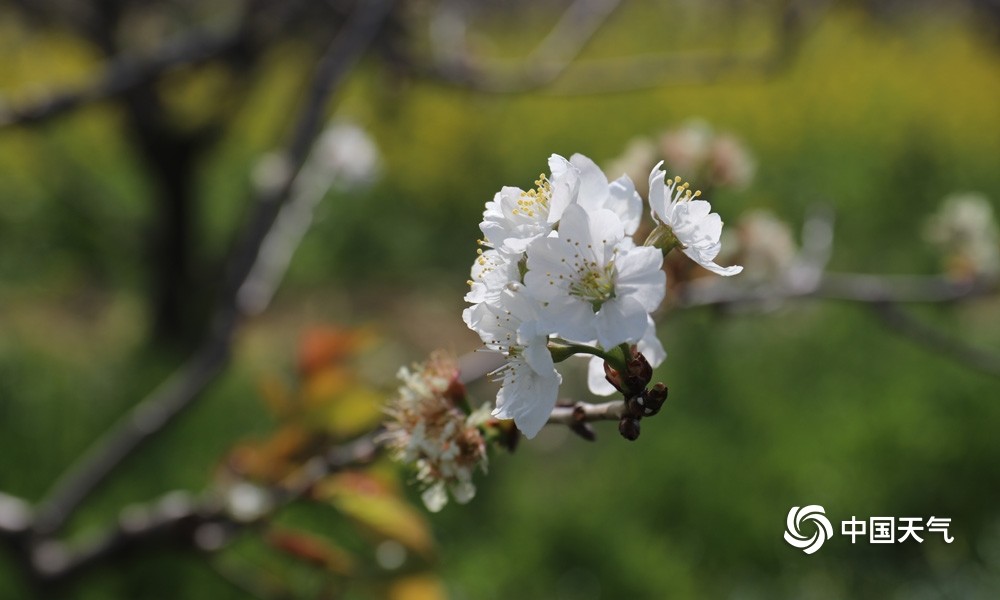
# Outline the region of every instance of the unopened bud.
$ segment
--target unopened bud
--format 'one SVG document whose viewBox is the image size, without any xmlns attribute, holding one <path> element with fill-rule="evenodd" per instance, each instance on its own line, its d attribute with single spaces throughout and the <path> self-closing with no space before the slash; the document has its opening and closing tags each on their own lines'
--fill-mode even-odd
<svg viewBox="0 0 1000 600">
<path fill-rule="evenodd" d="M 645 391 L 643 395 L 644 397 L 643 416 L 651 416 L 657 414 L 668 397 L 668 387 L 659 381 L 651 388 Z"/>
<path fill-rule="evenodd" d="M 647 359 L 638 351 L 636 346 L 633 345 L 630 350 L 631 356 L 627 363 L 627 374 L 624 380 L 624 389 L 618 388 L 628 396 L 637 396 L 643 392 L 652 378 L 653 370 Z"/>
<path fill-rule="evenodd" d="M 639 419 L 627 415 L 622 417 L 619 423 L 619 431 L 622 437 L 630 441 L 634 441 L 640 436 L 640 424 Z"/>
<path fill-rule="evenodd" d="M 605 378 L 614 388 L 620 392 L 625 393 L 623 380 L 620 372 L 612 367 L 608 361 L 604 361 Z"/>
</svg>

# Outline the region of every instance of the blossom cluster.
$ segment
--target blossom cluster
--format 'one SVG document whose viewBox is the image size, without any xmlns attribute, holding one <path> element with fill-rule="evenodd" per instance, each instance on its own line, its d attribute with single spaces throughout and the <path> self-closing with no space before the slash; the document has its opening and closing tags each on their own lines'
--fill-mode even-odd
<svg viewBox="0 0 1000 600">
<path fill-rule="evenodd" d="M 512 420 L 529 439 L 543 427 L 555 405 L 562 378 L 555 366 L 557 360 L 576 353 L 592 355 L 588 381 L 593 392 L 608 395 L 616 390 L 605 378 L 604 362 L 617 352 L 622 356 L 634 344 L 653 367 L 666 358 L 651 315 L 665 297 L 666 279 L 662 266 L 664 254 L 675 247 L 706 268 L 721 275 L 736 275 L 742 267 L 721 267 L 713 261 L 720 251 L 721 220 L 710 205 L 678 178 L 668 179 L 658 163 L 649 175 L 649 201 L 656 227 L 641 246 L 634 238 L 643 217 L 643 200 L 628 175 L 610 182 L 598 166 L 588 158 L 577 153 L 568 160 L 553 154 L 548 161 L 550 175 L 541 175 L 532 190 L 504 186 L 486 206 L 480 228 L 484 237 L 472 268 L 463 321 L 480 336 L 487 348 L 505 355 L 505 364 L 496 374 L 501 383 L 493 416 Z"/>
<path fill-rule="evenodd" d="M 449 491 L 457 502 L 466 503 L 474 497 L 476 491 L 471 477 L 477 467 L 485 470 L 487 462 L 486 445 L 480 427 L 489 417 L 487 412 L 480 410 L 467 415 L 461 408 L 465 402 L 463 386 L 458 381 L 457 363 L 452 356 L 436 351 L 426 363 L 400 369 L 398 376 L 402 383 L 386 411 L 389 416 L 383 438 L 394 459 L 402 463 L 415 465 L 417 471 L 416 478 L 423 487 L 422 499 L 430 511 L 437 512 L 446 505 Z"/>
<path fill-rule="evenodd" d="M 709 124 L 701 120 L 693 120 L 652 136 L 639 136 L 630 140 L 622 154 L 608 165 L 610 171 L 627 173 L 638 178 L 643 177 L 660 156 L 665 159 L 675 174 L 700 181 L 711 188 L 743 189 L 751 183 L 756 170 L 755 160 L 742 141 L 731 133 L 715 131 Z"/>
</svg>

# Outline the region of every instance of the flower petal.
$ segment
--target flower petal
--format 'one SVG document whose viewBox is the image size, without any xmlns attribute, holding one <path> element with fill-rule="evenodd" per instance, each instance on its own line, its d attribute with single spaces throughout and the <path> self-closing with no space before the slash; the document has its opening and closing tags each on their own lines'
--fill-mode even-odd
<svg viewBox="0 0 1000 600">
<path fill-rule="evenodd" d="M 608 396 L 615 394 L 618 390 L 606 380 L 604 366 L 604 359 L 595 356 L 590 358 L 588 366 L 588 373 L 587 378 L 589 390 L 595 395 Z"/>
</svg>

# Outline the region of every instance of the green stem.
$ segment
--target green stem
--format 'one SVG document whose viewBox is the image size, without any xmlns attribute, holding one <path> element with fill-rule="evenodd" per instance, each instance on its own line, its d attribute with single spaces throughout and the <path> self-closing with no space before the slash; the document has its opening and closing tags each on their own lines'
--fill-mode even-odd
<svg viewBox="0 0 1000 600">
<path fill-rule="evenodd" d="M 609 351 L 583 344 L 579 344 L 560 340 L 555 340 L 547 346 L 555 363 L 560 363 L 574 355 L 581 354 L 591 355 L 601 358 L 612 365 L 617 371 L 625 371 L 631 348 L 625 343 Z"/>
<path fill-rule="evenodd" d="M 572 356 L 578 354 L 584 354 L 596 356 L 605 360 L 609 360 L 614 361 L 615 359 L 611 354 L 600 349 L 587 345 L 556 340 L 548 345 L 549 350 L 553 357 L 553 361 L 557 363 L 562 362 Z"/>
<path fill-rule="evenodd" d="M 655 247 L 661 250 L 662 253 L 665 257 L 669 252 L 675 248 L 683 248 L 683 246 L 677 238 L 669 226 L 661 223 L 656 226 L 648 236 L 643 245 L 649 247 Z"/>
<path fill-rule="evenodd" d="M 630 344 L 626 343 L 622 343 L 615 349 L 619 351 L 622 363 L 622 370 L 627 365 L 632 355 L 631 348 Z"/>
</svg>

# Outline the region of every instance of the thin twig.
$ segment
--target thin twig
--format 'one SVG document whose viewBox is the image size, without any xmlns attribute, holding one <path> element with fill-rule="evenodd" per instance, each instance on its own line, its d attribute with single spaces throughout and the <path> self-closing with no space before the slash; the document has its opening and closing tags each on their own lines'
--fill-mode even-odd
<svg viewBox="0 0 1000 600">
<path fill-rule="evenodd" d="M 551 30 L 527 57 L 515 63 L 469 59 L 465 54 L 448 56 L 420 69 L 424 74 L 436 80 L 489 93 L 517 93 L 534 90 L 549 85 L 563 74 L 619 5 L 621 0 L 576 0 L 566 10 Z"/>
<path fill-rule="evenodd" d="M 914 342 L 962 365 L 996 377 L 1000 377 L 1000 356 L 986 351 L 928 325 L 893 303 L 887 302 L 879 302 L 872 305 L 873 310 L 884 324 L 912 340 Z"/>
<path fill-rule="evenodd" d="M 834 300 L 866 304 L 881 303 L 946 303 L 970 300 L 995 294 L 1000 288 L 1000 281 L 990 278 L 966 281 L 959 281 L 943 276 L 895 275 L 877 275 L 842 273 L 825 273 L 813 285 L 800 281 L 764 285 L 750 288 L 736 283 L 714 281 L 688 285 L 681 293 L 679 303 L 680 308 L 692 308 L 702 306 L 737 306 L 785 300 L 813 299 Z"/>
<path fill-rule="evenodd" d="M 580 402 L 570 405 L 559 405 L 554 408 L 547 422 L 549 424 L 573 425 L 577 423 L 610 420 L 619 420 L 625 413 L 625 402 L 620 400 L 596 404 Z"/>
<path fill-rule="evenodd" d="M 206 338 L 199 350 L 151 395 L 144 399 L 94 444 L 56 483 L 40 506 L 35 524 L 35 532 L 42 536 L 50 535 L 60 528 L 89 494 L 138 447 L 162 429 L 193 402 L 224 369 L 230 358 L 232 337 L 246 309 L 237 299 L 237 292 L 247 279 L 257 261 L 261 244 L 274 224 L 291 187 L 291 176 L 284 186 L 267 190 L 258 200 L 255 210 L 231 259 L 228 280 Z M 293 176 L 305 161 L 310 147 L 317 134 L 328 99 L 373 40 L 393 4 L 393 0 L 378 0 L 361 4 L 323 56 L 315 72 L 307 101 L 297 122 L 287 155 Z"/>
<path fill-rule="evenodd" d="M 668 86 L 715 83 L 724 77 L 744 73 L 773 75 L 790 65 L 806 32 L 819 24 L 829 0 L 796 0 L 788 3 L 776 20 L 774 44 L 756 56 L 732 52 L 687 54 L 672 53 L 605 59 L 576 60 L 579 55 L 618 5 L 617 1 L 602 2 L 577 0 L 546 37 L 527 58 L 514 62 L 464 56 L 447 59 L 430 59 L 425 63 L 413 61 L 407 66 L 418 75 L 437 82 L 491 94 L 514 94 L 540 90 L 549 95 L 592 95 L 664 88 Z"/>
</svg>

